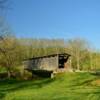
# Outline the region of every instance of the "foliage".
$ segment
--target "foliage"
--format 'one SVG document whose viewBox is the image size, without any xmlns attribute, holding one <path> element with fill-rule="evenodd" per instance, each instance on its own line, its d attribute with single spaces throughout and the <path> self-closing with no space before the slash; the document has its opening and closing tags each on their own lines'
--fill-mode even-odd
<svg viewBox="0 0 100 100">
<path fill-rule="evenodd" d="M 33 39 L 25 38 L 27 39 L 22 38 L 20 39 L 8 34 L 9 35 L 6 35 L 3 42 L 1 40 L 0 43 L 0 48 L 4 51 L 0 53 L 0 66 L 7 68 L 9 69 L 6 69 L 11 71 L 14 70 L 15 67 L 20 66 L 22 65 L 22 61 L 25 59 L 31 58 L 34 57 L 43 56 L 58 53 L 67 53 L 71 54 L 70 61 L 70 67 L 71 67 L 76 70 L 84 70 L 88 71 L 93 70 L 100 69 L 100 61 L 99 63 L 100 57 L 100 53 L 96 51 L 91 50 L 87 41 L 83 39 L 78 38 L 67 40 L 69 41 L 65 41 L 61 39 Z"/>
<path fill-rule="evenodd" d="M 19 45 L 17 40 L 13 37 L 9 36 L 11 37 L 6 36 L 8 37 L 3 37 L 3 40 L 0 41 L 0 64 L 3 68 L 4 66 L 8 72 L 8 74 L 11 74 L 11 71 L 13 71 L 14 67 L 18 66 L 21 62 L 22 61 L 21 58 L 22 54 L 21 53 L 21 49 L 20 45 Z"/>
</svg>

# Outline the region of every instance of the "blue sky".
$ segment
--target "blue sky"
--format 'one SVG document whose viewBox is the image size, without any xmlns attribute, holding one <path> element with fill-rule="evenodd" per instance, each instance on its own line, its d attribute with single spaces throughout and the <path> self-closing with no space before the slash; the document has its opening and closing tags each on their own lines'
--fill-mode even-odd
<svg viewBox="0 0 100 100">
<path fill-rule="evenodd" d="M 84 38 L 91 42 L 91 45 L 95 46 L 96 48 L 100 48 L 100 44 L 99 46 L 100 40 L 100 0 L 12 0 L 12 5 L 11 3 L 12 8 L 9 12 L 7 16 L 7 19 L 12 29 L 16 34 L 17 37 L 23 37 L 42 38 L 61 38 L 68 39 L 78 37 Z"/>
</svg>

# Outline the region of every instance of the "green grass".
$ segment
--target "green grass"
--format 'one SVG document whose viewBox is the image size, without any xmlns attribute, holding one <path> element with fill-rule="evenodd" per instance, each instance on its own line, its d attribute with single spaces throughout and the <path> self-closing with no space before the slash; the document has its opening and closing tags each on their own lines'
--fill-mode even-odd
<svg viewBox="0 0 100 100">
<path fill-rule="evenodd" d="M 54 79 L 47 79 L 37 80 L 25 81 L 9 80 L 1 81 L 0 84 L 0 100 L 100 100 L 100 86 L 95 85 L 97 84 L 92 84 L 93 81 L 99 79 L 100 79 L 100 77 L 98 76 L 93 75 L 88 73 L 64 73 L 66 74 L 61 74 L 57 75 Z"/>
</svg>

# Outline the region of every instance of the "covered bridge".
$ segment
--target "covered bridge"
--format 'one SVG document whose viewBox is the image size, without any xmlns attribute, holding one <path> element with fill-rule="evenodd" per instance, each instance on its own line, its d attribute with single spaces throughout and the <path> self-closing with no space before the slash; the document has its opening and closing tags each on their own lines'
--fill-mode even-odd
<svg viewBox="0 0 100 100">
<path fill-rule="evenodd" d="M 66 53 L 62 53 L 60 54 L 55 54 L 44 56 L 39 57 L 35 57 L 28 59 L 24 60 L 24 68 L 28 70 L 42 70 L 53 71 L 61 70 L 65 69 L 63 70 L 68 70 L 70 66 L 69 67 L 68 60 L 70 56 L 71 55 Z"/>
</svg>

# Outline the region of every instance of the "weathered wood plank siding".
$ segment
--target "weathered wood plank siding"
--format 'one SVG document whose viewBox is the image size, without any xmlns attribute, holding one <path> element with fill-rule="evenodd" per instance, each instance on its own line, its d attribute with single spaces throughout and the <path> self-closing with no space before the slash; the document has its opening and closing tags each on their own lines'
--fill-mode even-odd
<svg viewBox="0 0 100 100">
<path fill-rule="evenodd" d="M 39 69 L 37 70 L 41 69 L 39 70 L 43 69 L 41 70 L 56 70 L 58 67 L 58 62 L 59 64 L 58 60 L 58 56 L 54 56 L 50 57 L 40 58 L 34 59 L 27 61 L 23 62 L 26 64 L 23 64 L 27 66 L 25 67 L 29 69 L 31 70 L 31 69 L 35 70 Z"/>
</svg>

